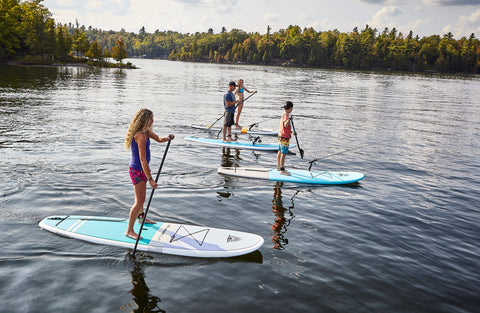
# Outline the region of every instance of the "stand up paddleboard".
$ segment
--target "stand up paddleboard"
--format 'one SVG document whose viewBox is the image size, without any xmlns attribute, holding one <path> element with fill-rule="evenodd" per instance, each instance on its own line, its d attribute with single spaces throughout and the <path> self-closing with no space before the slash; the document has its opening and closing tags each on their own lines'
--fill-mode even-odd
<svg viewBox="0 0 480 313">
<path fill-rule="evenodd" d="M 220 139 L 214 139 L 204 138 L 193 136 L 189 136 L 184 139 L 191 141 L 198 142 L 210 145 L 225 147 L 241 149 L 259 150 L 268 151 L 278 151 L 278 144 L 269 144 L 255 143 L 244 141 L 238 141 L 224 142 Z M 289 147 L 290 149 L 296 147 L 296 145 L 292 144 Z"/>
<path fill-rule="evenodd" d="M 240 129 L 236 129 L 236 128 L 232 126 L 231 132 L 234 134 L 242 134 L 261 135 L 277 136 L 279 131 L 265 130 L 253 130 L 248 128 L 250 127 L 243 127 Z M 211 131 L 216 132 L 218 132 L 223 128 L 205 126 L 197 125 L 191 125 L 192 128 Z"/>
<path fill-rule="evenodd" d="M 155 224 L 145 224 L 141 233 L 142 239 L 138 242 L 137 250 L 183 256 L 196 257 L 232 257 L 247 254 L 260 248 L 264 242 L 262 237 L 254 234 L 236 231 L 200 226 L 159 222 Z M 124 235 L 128 224 L 128 219 L 111 217 L 87 216 L 58 216 L 45 217 L 38 225 L 44 229 L 57 234 L 94 243 L 115 246 L 130 249 L 134 248 L 135 240 Z M 141 224 L 136 222 L 134 229 L 138 233 Z"/>
<path fill-rule="evenodd" d="M 314 184 L 349 184 L 357 182 L 364 178 L 364 174 L 356 172 L 341 172 L 319 171 L 313 171 L 294 169 L 290 169 L 286 170 L 292 175 L 289 176 L 280 174 L 278 170 L 274 169 L 260 168 L 250 168 L 228 167 L 221 167 L 217 169 L 219 174 L 230 176 L 277 181 L 288 182 Z"/>
</svg>

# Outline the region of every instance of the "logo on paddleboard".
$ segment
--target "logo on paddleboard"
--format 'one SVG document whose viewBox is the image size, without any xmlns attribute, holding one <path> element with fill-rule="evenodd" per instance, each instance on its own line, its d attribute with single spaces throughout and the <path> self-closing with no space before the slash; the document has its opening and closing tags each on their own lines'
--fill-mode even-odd
<svg viewBox="0 0 480 313">
<path fill-rule="evenodd" d="M 239 241 L 242 239 L 240 237 L 236 237 L 236 236 L 229 235 L 227 238 L 227 243 Z"/>
</svg>

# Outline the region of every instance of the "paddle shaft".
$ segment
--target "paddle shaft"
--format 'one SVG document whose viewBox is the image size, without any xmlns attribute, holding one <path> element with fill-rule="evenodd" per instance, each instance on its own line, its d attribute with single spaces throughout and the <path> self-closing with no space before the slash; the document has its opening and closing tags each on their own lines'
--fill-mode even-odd
<svg viewBox="0 0 480 313">
<path fill-rule="evenodd" d="M 152 190 L 144 215 L 136 241 L 133 252 L 133 255 L 135 255 L 139 240 L 140 239 L 144 224 L 147 217 L 148 212 L 155 189 L 152 189 Z M 171 142 L 171 139 L 169 139 L 166 148 L 160 165 L 159 170 L 156 177 L 155 182 L 158 182 L 158 179 L 160 175 L 168 150 Z"/>
<path fill-rule="evenodd" d="M 249 125 L 248 124 L 248 129 L 251 130 L 254 126 L 259 124 L 260 123 L 273 119 L 275 119 L 278 117 L 274 117 L 266 119 L 265 119 L 261 121 L 253 123 Z"/>
<path fill-rule="evenodd" d="M 292 123 L 292 127 L 295 137 L 297 145 L 298 148 L 301 156 L 301 159 L 303 159 L 304 155 L 304 150 L 300 148 L 299 142 L 297 137 L 297 133 L 295 129 L 295 127 L 293 121 L 293 117 L 290 117 L 290 122 Z"/>
<path fill-rule="evenodd" d="M 235 109 L 241 104 L 247 100 L 256 93 L 258 92 L 256 91 L 254 91 L 251 95 L 244 99 L 239 103 L 235 106 Z M 207 130 L 208 130 L 217 122 L 223 117 L 225 116 L 225 112 L 223 115 L 218 118 L 215 122 L 208 127 L 207 126 Z"/>
</svg>

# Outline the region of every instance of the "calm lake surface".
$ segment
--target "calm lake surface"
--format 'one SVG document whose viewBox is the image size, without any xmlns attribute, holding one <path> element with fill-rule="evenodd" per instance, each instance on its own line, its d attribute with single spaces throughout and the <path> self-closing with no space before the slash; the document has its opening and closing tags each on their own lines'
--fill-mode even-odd
<svg viewBox="0 0 480 313">
<path fill-rule="evenodd" d="M 141 68 L 136 70 L 102 69 L 74 67 L 36 67 L 0 66 L 0 247 L 0 312 L 479 312 L 480 280 L 480 77 L 472 77 L 352 72 L 270 67 L 186 63 L 152 60 L 129 60 Z M 123 150 L 123 139 L 132 116 L 143 106 L 155 112 L 154 131 L 160 135 L 175 134 L 148 214 L 151 219 L 239 230 L 259 234 L 266 240 L 260 250 L 246 256 L 228 259 L 199 259 L 140 252 L 134 261 L 129 250 L 93 244 L 56 235 L 38 228 L 38 222 L 46 216 L 60 214 L 127 217 L 134 198 L 128 171 L 130 152 Z M 240 119 L 243 126 L 258 122 L 261 129 L 276 129 L 285 100 L 294 101 L 295 124 L 304 159 L 298 153 L 287 155 L 286 166 L 307 169 L 306 161 L 321 157 L 313 169 L 358 171 L 366 173 L 365 179 L 353 186 L 317 186 L 221 177 L 217 172 L 219 166 L 275 167 L 277 154 L 214 148 L 184 141 L 185 135 L 210 136 L 205 132 L 191 128 L 191 124 L 212 124 L 222 113 L 222 97 L 230 80 L 244 79 L 246 88 L 259 91 L 246 102 Z M 166 144 L 152 143 L 152 172 L 157 173 Z M 274 137 L 263 137 L 263 143 L 277 141 Z"/>
</svg>

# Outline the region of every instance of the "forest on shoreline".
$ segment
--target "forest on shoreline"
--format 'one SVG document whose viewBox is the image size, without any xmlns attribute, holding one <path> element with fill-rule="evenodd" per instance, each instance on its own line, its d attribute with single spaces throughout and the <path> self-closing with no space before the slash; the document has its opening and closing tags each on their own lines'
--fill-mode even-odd
<svg viewBox="0 0 480 313">
<path fill-rule="evenodd" d="M 426 72 L 480 73 L 480 40 L 473 34 L 456 40 L 451 33 L 423 37 L 415 36 L 411 30 L 406 36 L 394 28 L 379 31 L 368 26 L 360 30 L 356 27 L 350 33 L 343 33 L 336 30 L 321 31 L 292 25 L 273 33 L 268 26 L 265 34 L 250 33 L 237 29 L 228 31 L 224 28 L 216 35 L 211 28 L 206 32 L 201 32 L 183 34 L 175 31 L 156 31 L 148 34 L 143 26 L 137 34 L 133 32 L 105 30 L 82 26 L 78 22 L 66 24 L 56 23 L 48 9 L 41 4 L 42 0 L 0 0 L 0 63 L 16 62 L 24 64 L 83 63 L 99 66 L 111 66 L 105 59 L 112 58 L 121 64 L 122 59 L 129 57 L 158 58 L 183 61 L 294 66 L 301 67 Z"/>
</svg>

